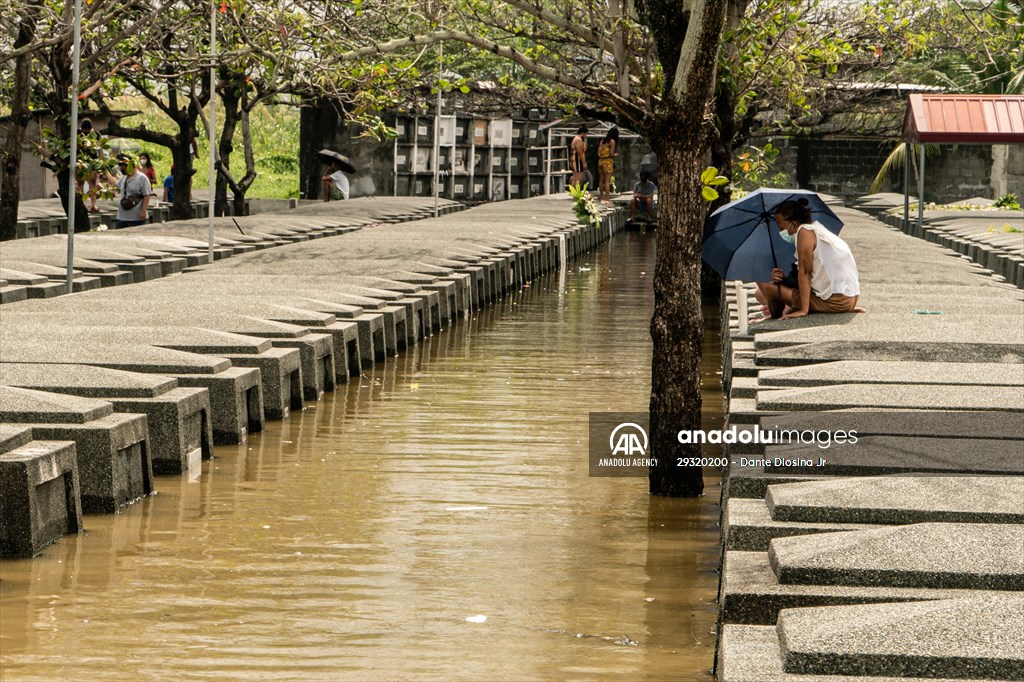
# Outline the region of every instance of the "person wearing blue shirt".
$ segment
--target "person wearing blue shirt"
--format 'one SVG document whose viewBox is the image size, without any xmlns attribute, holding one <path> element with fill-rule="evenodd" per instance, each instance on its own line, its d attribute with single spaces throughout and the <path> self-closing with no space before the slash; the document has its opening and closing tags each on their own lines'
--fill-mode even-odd
<svg viewBox="0 0 1024 682">
<path fill-rule="evenodd" d="M 174 199 L 173 187 L 174 181 L 173 176 L 174 166 L 172 165 L 170 170 L 170 174 L 163 180 L 163 192 L 162 201 L 165 203 L 173 203 Z"/>
</svg>

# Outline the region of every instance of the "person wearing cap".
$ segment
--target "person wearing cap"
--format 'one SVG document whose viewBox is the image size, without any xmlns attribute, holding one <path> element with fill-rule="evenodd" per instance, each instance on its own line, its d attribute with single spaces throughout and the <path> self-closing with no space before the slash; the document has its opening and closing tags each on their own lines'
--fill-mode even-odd
<svg viewBox="0 0 1024 682">
<path fill-rule="evenodd" d="M 152 192 L 152 186 L 146 175 L 139 171 L 134 158 L 128 154 L 120 154 L 118 158 L 118 168 L 123 174 L 117 181 L 117 227 L 122 228 L 145 224 L 148 220 L 148 207 Z"/>
</svg>

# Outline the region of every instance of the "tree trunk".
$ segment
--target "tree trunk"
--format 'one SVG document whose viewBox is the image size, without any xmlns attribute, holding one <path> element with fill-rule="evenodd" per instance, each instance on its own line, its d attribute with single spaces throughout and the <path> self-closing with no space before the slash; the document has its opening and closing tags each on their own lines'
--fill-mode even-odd
<svg viewBox="0 0 1024 682">
<path fill-rule="evenodd" d="M 175 220 L 187 220 L 193 217 L 191 201 L 193 170 L 193 158 L 191 154 L 191 139 L 190 134 L 191 126 L 179 124 L 180 132 L 175 138 L 174 144 L 170 149 L 172 156 L 174 167 L 172 174 L 174 198 L 170 212 L 170 219 Z"/>
<path fill-rule="evenodd" d="M 698 496 L 704 491 L 701 466 L 682 466 L 678 463 L 701 456 L 699 446 L 679 444 L 678 431 L 701 429 L 701 364 L 703 344 L 703 322 L 701 306 L 701 246 L 707 205 L 702 196 L 701 174 L 714 136 L 713 117 L 709 106 L 713 101 L 716 70 L 727 0 L 707 0 L 692 3 L 684 40 L 673 54 L 673 37 L 665 32 L 667 23 L 661 22 L 655 32 L 662 65 L 676 64 L 675 74 L 650 131 L 659 156 L 660 198 L 658 240 L 654 280 L 655 303 L 651 325 L 652 345 L 652 389 L 650 405 L 650 444 L 654 463 L 649 472 L 649 492 L 665 496 Z"/>
<path fill-rule="evenodd" d="M 16 58 L 15 63 L 12 97 L 10 103 L 11 113 L 2 158 L 2 182 L 0 182 L 0 241 L 16 238 L 16 229 L 20 198 L 20 170 L 25 132 L 30 121 L 29 101 L 30 89 L 30 75 L 33 56 L 30 52 Z M 29 44 L 35 35 L 36 21 L 42 6 L 41 1 L 37 0 L 29 3 L 19 23 L 18 34 L 12 48 L 17 49 Z"/>
<path fill-rule="evenodd" d="M 239 119 L 239 104 L 240 98 L 237 90 L 223 71 L 220 77 L 221 86 L 220 90 L 221 108 L 223 119 L 223 125 L 218 145 L 219 162 L 222 167 L 217 173 L 215 201 L 215 215 L 222 216 L 227 214 L 230 159 L 233 149 L 232 142 Z M 234 193 L 236 214 L 237 216 L 237 193 Z"/>
<path fill-rule="evenodd" d="M 655 304 L 651 325 L 653 348 L 650 412 L 651 450 L 658 464 L 650 469 L 650 494 L 669 496 L 699 496 L 703 491 L 702 469 L 698 466 L 677 466 L 677 458 L 700 457 L 699 447 L 679 444 L 676 435 L 680 429 L 701 429 L 701 398 L 700 383 L 703 340 L 703 320 L 701 306 L 701 244 L 704 218 L 707 208 L 700 192 L 703 153 L 698 148 L 700 135 L 672 121 L 672 116 L 666 113 L 656 141 L 659 164 L 659 220 L 657 255 L 654 278 Z"/>
<path fill-rule="evenodd" d="M 57 177 L 58 181 L 58 193 L 66 215 L 69 213 L 69 200 L 73 195 L 73 199 L 76 203 L 75 216 L 75 233 L 84 232 L 88 232 L 91 228 L 91 222 L 82 195 L 74 191 L 75 188 L 70 185 L 67 169 L 63 169 L 63 172 L 59 173 Z"/>
</svg>

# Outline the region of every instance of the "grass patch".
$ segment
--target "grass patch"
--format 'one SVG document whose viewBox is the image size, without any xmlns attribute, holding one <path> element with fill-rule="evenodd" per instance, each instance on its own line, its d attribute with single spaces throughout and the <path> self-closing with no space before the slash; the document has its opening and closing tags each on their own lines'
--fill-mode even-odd
<svg viewBox="0 0 1024 682">
<path fill-rule="evenodd" d="M 258 107 L 250 116 L 250 122 L 257 176 L 246 196 L 250 198 L 295 198 L 299 196 L 299 139 L 300 117 L 298 108 L 280 105 Z M 125 111 L 136 111 L 140 113 L 123 120 L 126 126 L 136 127 L 142 125 L 150 129 L 173 134 L 177 128 L 156 106 L 141 96 L 124 96 L 117 99 L 112 108 Z M 208 141 L 200 125 L 199 154 L 195 162 L 194 188 L 204 189 L 209 187 Z M 151 158 L 160 184 L 169 173 L 172 160 L 169 150 L 163 147 L 135 141 Z M 230 159 L 233 172 L 239 178 L 244 175 L 244 158 L 241 131 L 237 130 L 233 142 L 234 149 Z"/>
<path fill-rule="evenodd" d="M 1022 229 L 1013 226 L 1007 223 L 999 230 L 993 225 L 988 227 L 987 232 L 990 233 L 994 233 L 998 231 L 1009 234 L 1016 233 L 1021 233 Z"/>
</svg>

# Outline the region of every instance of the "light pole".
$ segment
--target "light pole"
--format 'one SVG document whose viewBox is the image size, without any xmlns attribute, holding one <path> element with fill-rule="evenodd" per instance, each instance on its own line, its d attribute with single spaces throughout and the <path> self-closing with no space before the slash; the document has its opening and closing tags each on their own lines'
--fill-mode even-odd
<svg viewBox="0 0 1024 682">
<path fill-rule="evenodd" d="M 72 97 L 71 108 L 71 119 L 69 172 L 67 246 L 66 281 L 67 293 L 73 293 L 73 274 L 74 238 L 76 219 L 77 189 L 77 137 L 78 129 L 81 34 L 81 0 L 76 0 L 75 4 L 73 24 L 73 48 L 71 93 Z"/>
<path fill-rule="evenodd" d="M 216 178 L 215 157 L 216 125 L 215 111 L 216 63 L 216 15 L 217 11 L 216 0 L 211 0 L 210 31 L 210 41 L 211 61 L 209 77 L 210 87 L 208 135 L 209 139 L 209 186 L 208 209 L 208 257 L 211 265 L 214 260 L 214 223 Z"/>
<path fill-rule="evenodd" d="M 438 67 L 437 96 L 437 102 L 435 115 L 433 160 L 434 174 L 434 218 L 438 217 L 439 213 L 438 201 L 440 172 L 439 166 L 440 166 L 440 124 L 442 100 L 442 93 L 441 82 L 442 78 L 443 48 L 443 42 L 439 42 Z"/>
</svg>

